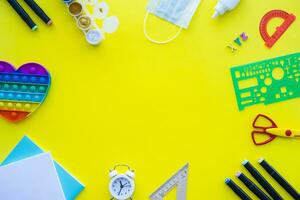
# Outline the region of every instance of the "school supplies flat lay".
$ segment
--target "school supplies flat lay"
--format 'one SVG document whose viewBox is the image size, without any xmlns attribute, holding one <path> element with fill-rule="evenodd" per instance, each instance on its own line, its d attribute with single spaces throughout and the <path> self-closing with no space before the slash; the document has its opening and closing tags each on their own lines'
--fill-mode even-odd
<svg viewBox="0 0 300 200">
<path fill-rule="evenodd" d="M 150 195 L 150 199 L 153 200 L 163 200 L 164 196 L 168 193 L 173 189 L 176 188 L 177 190 L 176 200 L 186 200 L 187 192 L 187 184 L 188 172 L 189 164 L 187 164 L 184 166 L 175 174 L 161 186 L 153 193 Z"/>
<path fill-rule="evenodd" d="M 296 130 L 290 129 L 279 128 L 274 121 L 265 115 L 261 114 L 258 114 L 254 121 L 252 125 L 254 129 L 252 132 L 252 139 L 255 145 L 263 145 L 269 143 L 275 139 L 276 137 L 291 138 L 296 138 L 300 139 L 300 130 Z M 262 135 L 267 136 L 267 139 L 266 139 L 262 141 L 258 141 L 257 137 Z"/>
<path fill-rule="evenodd" d="M 222 175 L 227 168 L 218 165 L 231 160 L 224 155 L 248 153 L 252 154 L 263 151 L 275 160 L 286 155 L 297 160 L 295 143 L 300 142 L 300 131 L 290 127 L 285 128 L 266 115 L 260 113 L 255 117 L 240 112 L 251 106 L 262 104 L 258 109 L 263 113 L 266 105 L 277 104 L 265 111 L 271 115 L 294 118 L 293 108 L 279 104 L 300 97 L 300 53 L 292 42 L 298 39 L 297 10 L 279 1 L 269 5 L 251 0 L 218 0 L 203 2 L 199 0 L 148 0 L 147 7 L 145 2 L 117 1 L 106 2 L 102 0 L 61 0 L 57 3 L 48 3 L 50 11 L 55 12 L 55 25 L 44 34 L 39 34 L 35 21 L 38 17 L 49 27 L 54 22 L 39 5 L 39 0 L 6 0 L 8 17 L 1 20 L 8 27 L 2 28 L 1 57 L 24 63 L 18 68 L 5 61 L 0 61 L 0 116 L 4 118 L 0 141 L 11 142 L 19 131 L 24 131 L 52 135 L 44 138 L 58 146 L 61 154 L 70 156 L 68 168 L 76 167 L 89 183 L 89 192 L 101 193 L 111 200 L 130 200 L 137 199 L 164 200 L 174 191 L 173 200 L 188 200 L 188 179 L 191 174 L 192 200 L 230 199 L 211 185 L 215 180 L 214 176 Z M 24 136 L 0 164 L 0 200 L 75 200 L 86 188 L 81 182 L 27 136 Z M 248 160 L 242 160 L 242 169 L 232 178 L 225 178 L 224 188 L 231 189 L 241 200 L 284 200 L 288 196 L 296 200 L 300 200 L 300 195 L 293 185 L 262 157 L 257 164 L 267 173 L 262 173 Z M 141 194 L 145 189 L 139 190 L 146 184 L 152 184 L 154 177 L 135 178 L 136 173 L 129 165 L 112 163 L 128 163 L 140 158 L 133 168 L 146 173 L 153 173 L 152 166 L 161 165 L 156 175 L 164 178 L 163 164 L 171 165 L 187 157 L 191 159 L 152 193 Z M 8 32 L 12 16 L 21 18 L 34 33 L 22 32 L 17 29 Z M 51 90 L 51 103 L 42 117 L 30 120 L 29 116 L 44 103 L 50 90 L 55 85 Z M 225 95 L 231 92 L 223 85 L 231 76 L 236 102 Z M 247 130 L 246 137 L 237 138 L 235 134 L 226 141 L 222 141 L 233 128 L 237 132 Z M 29 58 L 56 66 L 51 73 L 41 64 L 26 61 Z M 120 25 L 119 17 L 124 25 L 115 39 L 104 44 L 104 40 L 117 31 Z M 260 61 L 244 64 L 250 54 L 262 57 Z M 180 36 L 191 36 L 191 40 L 178 40 L 178 44 L 158 45 L 172 42 Z M 222 75 L 226 62 L 236 65 Z M 292 174 L 291 167 L 285 159 L 282 165 Z M 226 147 L 243 144 L 238 139 L 246 143 L 233 151 Z M 78 35 L 83 35 L 86 41 L 74 43 Z M 88 199 L 106 199 L 101 197 L 88 193 Z M 229 114 L 225 112 L 237 104 L 238 109 Z M 225 99 L 213 98 L 213 90 Z M 214 73 L 207 73 L 205 65 L 211 67 Z M 181 148 L 169 150 L 178 142 Z M 220 120 L 210 119 L 216 112 Z M 252 128 L 249 123 L 239 123 L 243 120 L 251 120 Z M 190 171 L 190 163 L 199 168 Z M 132 139 L 137 133 L 145 137 Z M 107 173 L 107 164 L 114 167 Z M 225 105 L 214 106 L 221 100 Z M 73 27 L 77 33 L 68 34 Z M 28 6 L 32 10 L 27 12 L 24 6 Z M 112 146 L 111 140 L 119 142 Z M 150 20 L 155 20 L 156 24 L 150 24 Z M 132 132 L 126 139 L 125 133 Z M 272 145 L 265 145 L 277 139 Z M 181 134 L 190 134 L 183 138 Z M 127 138 L 127 145 L 122 145 Z M 223 186 L 221 181 L 216 186 Z M 197 18 L 191 26 L 192 19 Z"/>
<path fill-rule="evenodd" d="M 232 78 L 237 101 L 238 107 L 240 111 L 244 110 L 246 107 L 262 103 L 266 105 L 291 99 L 296 98 L 300 96 L 300 53 L 297 53 L 288 55 L 253 63 L 231 68 L 231 74 Z"/>
<path fill-rule="evenodd" d="M 237 178 L 241 180 L 246 186 L 251 191 L 261 200 L 282 200 L 284 199 L 276 190 L 265 178 L 248 160 L 243 160 L 242 164 L 252 176 L 268 194 L 268 195 L 257 185 L 247 176 L 241 172 L 236 173 Z M 258 162 L 286 191 L 290 194 L 293 199 L 298 200 L 300 199 L 300 195 L 291 184 L 286 181 L 265 159 L 261 158 Z M 251 199 L 246 192 L 245 192 L 236 184 L 229 178 L 225 178 L 225 182 L 234 192 L 238 196 L 243 200 L 247 200 Z"/>
<path fill-rule="evenodd" d="M 50 75 L 48 71 L 44 67 L 39 64 L 35 63 L 28 63 L 23 65 L 17 69 L 13 68 L 15 67 L 8 62 L 0 61 L 0 112 L 1 116 L 8 120 L 12 122 L 16 122 L 24 119 L 34 112 L 44 101 L 46 97 L 51 84 Z"/>
<path fill-rule="evenodd" d="M 269 48 L 271 48 L 290 26 L 295 20 L 296 18 L 296 16 L 292 14 L 290 14 L 284 11 L 280 10 L 272 10 L 265 14 L 261 20 L 260 25 L 259 27 L 261 36 L 265 42 L 265 45 Z M 279 26 L 278 26 L 275 31 L 271 36 L 268 32 L 268 23 L 275 18 L 279 18 L 283 20 L 283 23 Z"/>
<path fill-rule="evenodd" d="M 20 141 L 9 154 L 1 164 L 1 166 L 3 165 L 7 165 L 24 159 L 38 155 L 43 153 L 44 151 L 31 140 L 28 136 L 24 136 Z M 54 161 L 54 165 L 56 170 L 63 190 L 66 200 L 74 200 L 80 193 L 84 188 L 85 186 L 58 163 Z"/>
<path fill-rule="evenodd" d="M 65 2 L 68 8 L 69 13 L 73 16 L 76 21 L 78 27 L 85 35 L 87 42 L 92 45 L 96 45 L 100 44 L 103 39 L 104 41 L 104 33 L 112 33 L 116 31 L 119 25 L 119 19 L 115 16 L 108 16 L 109 7 L 107 3 L 103 2 L 99 3 L 97 0 L 93 1 L 81 0 L 69 0 Z M 103 20 L 103 24 L 102 28 L 99 27 L 96 20 Z M 93 7 L 93 13 L 91 14 L 87 6 L 88 5 Z"/>
<path fill-rule="evenodd" d="M 66 200 L 58 178 L 53 162 L 51 155 L 48 153 L 43 153 L 41 154 L 6 165 L 0 167 L 0 199 L 11 200 L 52 200 Z"/>
</svg>

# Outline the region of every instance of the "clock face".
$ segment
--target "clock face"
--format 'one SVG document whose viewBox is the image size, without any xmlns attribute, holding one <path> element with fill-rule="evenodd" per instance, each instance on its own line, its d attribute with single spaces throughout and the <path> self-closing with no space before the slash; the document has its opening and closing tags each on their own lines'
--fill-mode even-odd
<svg viewBox="0 0 300 200">
<path fill-rule="evenodd" d="M 109 190 L 110 189 L 111 194 L 115 199 L 120 200 L 125 200 L 129 198 L 133 195 L 134 189 L 134 183 L 132 179 L 125 175 L 119 175 L 117 176 L 111 180 L 110 186 Z"/>
</svg>

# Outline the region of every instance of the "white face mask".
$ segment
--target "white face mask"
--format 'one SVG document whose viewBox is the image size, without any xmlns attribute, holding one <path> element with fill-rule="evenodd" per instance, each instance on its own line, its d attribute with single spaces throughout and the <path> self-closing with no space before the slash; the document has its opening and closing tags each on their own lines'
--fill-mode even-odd
<svg viewBox="0 0 300 200">
<path fill-rule="evenodd" d="M 144 33 L 146 37 L 146 38 L 155 43 L 159 44 L 163 44 L 168 43 L 175 39 L 180 33 L 182 29 L 183 28 L 187 29 L 192 18 L 200 2 L 200 0 L 150 0 L 147 8 L 147 12 L 144 21 Z M 146 26 L 149 14 L 150 13 L 165 20 L 170 22 L 175 25 L 179 26 L 180 28 L 176 34 L 172 37 L 164 41 L 158 41 L 151 38 L 148 34 Z"/>
</svg>

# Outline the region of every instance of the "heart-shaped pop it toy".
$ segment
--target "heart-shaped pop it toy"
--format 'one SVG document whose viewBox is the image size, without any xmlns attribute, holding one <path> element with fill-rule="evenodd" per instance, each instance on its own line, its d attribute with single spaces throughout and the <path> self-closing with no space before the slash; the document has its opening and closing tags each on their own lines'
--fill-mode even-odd
<svg viewBox="0 0 300 200">
<path fill-rule="evenodd" d="M 27 117 L 37 109 L 45 99 L 49 90 L 51 81 L 50 76 L 48 72 L 44 67 L 39 64 L 35 63 L 28 63 L 23 65 L 17 70 L 9 63 L 0 60 L 0 115 L 6 119 L 12 122 L 16 122 L 22 120 Z"/>
</svg>

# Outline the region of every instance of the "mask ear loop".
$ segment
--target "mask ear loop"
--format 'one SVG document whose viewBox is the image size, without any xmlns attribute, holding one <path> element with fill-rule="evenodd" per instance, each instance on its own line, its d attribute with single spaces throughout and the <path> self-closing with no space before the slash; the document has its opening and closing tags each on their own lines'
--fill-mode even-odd
<svg viewBox="0 0 300 200">
<path fill-rule="evenodd" d="M 147 39 L 152 42 L 158 44 L 165 44 L 169 43 L 178 37 L 182 30 L 182 27 L 180 27 L 176 34 L 170 38 L 164 41 L 158 41 L 154 39 L 148 34 L 146 25 L 148 20 L 149 15 L 149 11 L 148 11 L 145 16 L 144 19 L 144 34 Z"/>
</svg>

